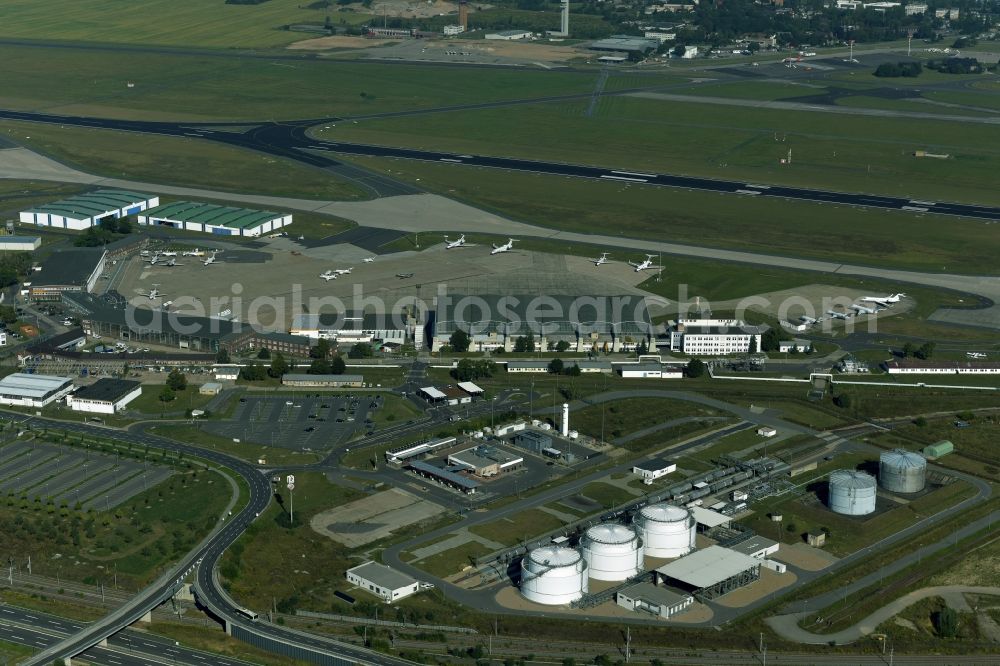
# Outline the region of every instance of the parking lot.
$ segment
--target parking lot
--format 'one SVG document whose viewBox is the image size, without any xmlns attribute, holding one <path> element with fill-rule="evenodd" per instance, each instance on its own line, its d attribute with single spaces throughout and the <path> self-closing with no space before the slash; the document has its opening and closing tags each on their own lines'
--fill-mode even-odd
<svg viewBox="0 0 1000 666">
<path fill-rule="evenodd" d="M 0 448 L 0 493 L 26 497 L 30 500 L 51 498 L 58 506 L 64 502 L 71 507 L 79 505 L 84 509 L 109 510 L 138 494 L 166 480 L 173 472 L 167 467 L 145 464 L 83 449 L 61 446 L 53 444 L 21 441 Z"/>
<path fill-rule="evenodd" d="M 218 435 L 264 445 L 303 451 L 326 451 L 339 443 L 348 441 L 354 433 L 367 431 L 369 413 L 381 405 L 382 398 L 378 396 L 346 394 L 329 395 L 319 394 L 293 394 L 277 396 L 249 395 L 241 398 L 231 419 L 225 422 L 206 422 L 202 428 Z"/>
</svg>

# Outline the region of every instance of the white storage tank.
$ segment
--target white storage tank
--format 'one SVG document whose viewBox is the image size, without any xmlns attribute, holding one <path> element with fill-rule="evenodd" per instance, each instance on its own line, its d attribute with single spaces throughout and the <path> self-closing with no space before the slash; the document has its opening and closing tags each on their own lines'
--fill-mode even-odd
<svg viewBox="0 0 1000 666">
<path fill-rule="evenodd" d="M 874 512 L 876 507 L 876 482 L 875 478 L 864 472 L 853 470 L 838 470 L 831 473 L 829 479 L 829 503 L 830 509 L 837 513 L 848 515 L 866 515 Z"/>
<path fill-rule="evenodd" d="M 606 523 L 589 527 L 580 543 L 584 559 L 587 564 L 590 578 L 608 581 L 624 581 L 640 573 L 643 567 L 642 541 L 631 528 L 615 523 Z"/>
<path fill-rule="evenodd" d="M 658 558 L 674 558 L 683 556 L 693 550 L 695 543 L 696 523 L 691 512 L 682 507 L 666 503 L 643 506 L 636 518 L 636 524 L 644 545 L 644 552 L 646 556 Z"/>
<path fill-rule="evenodd" d="M 924 489 L 926 482 L 926 459 L 917 453 L 899 449 L 881 453 L 879 469 L 879 481 L 883 488 L 889 491 L 899 493 L 915 493 Z"/>
<path fill-rule="evenodd" d="M 587 564 L 578 550 L 562 546 L 546 546 L 530 551 L 522 560 L 520 589 L 523 597 L 532 602 L 548 605 L 566 605 L 581 598 L 588 590 Z"/>
</svg>

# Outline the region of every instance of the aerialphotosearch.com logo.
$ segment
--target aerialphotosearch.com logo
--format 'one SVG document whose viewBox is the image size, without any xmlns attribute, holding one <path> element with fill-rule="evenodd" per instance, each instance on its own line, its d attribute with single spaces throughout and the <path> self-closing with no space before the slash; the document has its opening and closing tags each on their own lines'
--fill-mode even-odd
<svg viewBox="0 0 1000 666">
<path fill-rule="evenodd" d="M 125 311 L 126 325 L 136 333 L 167 331 L 190 336 L 258 330 L 287 330 L 285 324 L 297 315 L 322 315 L 322 327 L 334 330 L 344 327 L 350 318 L 365 313 L 366 328 L 395 329 L 428 322 L 433 311 L 438 324 L 448 323 L 472 334 L 500 328 L 546 334 L 563 322 L 574 323 L 582 334 L 623 324 L 634 324 L 655 333 L 652 318 L 670 317 L 679 321 L 711 318 L 712 304 L 708 299 L 690 297 L 687 284 L 678 285 L 677 299 L 671 300 L 658 295 L 629 294 L 608 296 L 577 296 L 541 294 L 473 295 L 450 292 L 448 283 L 438 283 L 432 293 L 408 294 L 387 298 L 384 293 L 366 294 L 364 284 L 354 283 L 350 295 L 315 294 L 316 288 L 295 283 L 278 295 L 259 295 L 245 299 L 242 283 L 231 283 L 228 294 L 212 296 L 204 300 L 191 295 L 174 296 L 170 310 L 128 306 Z M 853 333 L 861 312 L 852 297 L 842 293 L 813 299 L 795 295 L 776 301 L 761 295 L 746 297 L 724 307 L 725 321 L 737 329 L 740 321 L 755 320 L 755 313 L 764 313 L 782 322 L 804 322 L 813 326 L 810 330 L 831 333 L 835 324 Z M 867 332 L 877 333 L 877 318 L 867 317 Z"/>
</svg>

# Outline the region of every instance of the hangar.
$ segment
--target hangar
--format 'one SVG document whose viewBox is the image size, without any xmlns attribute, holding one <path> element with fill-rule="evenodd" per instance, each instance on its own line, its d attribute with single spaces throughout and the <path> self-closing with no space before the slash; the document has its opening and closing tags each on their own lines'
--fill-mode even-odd
<svg viewBox="0 0 1000 666">
<path fill-rule="evenodd" d="M 72 410 L 95 413 L 114 414 L 118 412 L 130 402 L 141 395 L 142 388 L 139 381 L 110 378 L 101 378 L 96 383 L 81 388 L 75 393 L 68 396 L 67 401 Z"/>
<path fill-rule="evenodd" d="M 13 373 L 0 380 L 0 404 L 30 407 L 43 407 L 62 398 L 72 391 L 73 387 L 71 378 L 67 377 L 19 373 Z"/>
<path fill-rule="evenodd" d="M 256 237 L 292 224 L 292 214 L 221 206 L 214 204 L 180 201 L 153 208 L 137 218 L 140 224 L 152 226 L 165 226 L 178 229 L 208 233 L 219 235 Z"/>
<path fill-rule="evenodd" d="M 130 215 L 134 215 L 159 205 L 159 196 L 120 190 L 96 190 L 96 191 L 78 195 L 23 211 L 19 213 L 20 222 L 30 224 L 77 230 L 84 230 L 100 223 L 103 219 L 111 217 L 116 219 Z"/>
<path fill-rule="evenodd" d="M 59 300 L 63 294 L 71 292 L 92 292 L 106 265 L 107 253 L 103 248 L 86 248 L 82 247 L 59 250 L 54 252 L 42 262 L 41 269 L 30 278 L 30 282 L 23 283 L 33 300 Z"/>
</svg>

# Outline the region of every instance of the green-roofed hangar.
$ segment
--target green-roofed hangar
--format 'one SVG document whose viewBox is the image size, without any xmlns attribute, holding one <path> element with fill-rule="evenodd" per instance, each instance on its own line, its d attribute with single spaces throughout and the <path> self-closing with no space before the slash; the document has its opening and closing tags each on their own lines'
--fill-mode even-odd
<svg viewBox="0 0 1000 666">
<path fill-rule="evenodd" d="M 141 212 L 159 205 L 159 196 L 122 190 L 107 190 L 103 189 L 74 196 L 20 212 L 19 219 L 23 223 L 76 230 L 83 230 L 99 224 L 103 219 L 111 217 L 116 219 Z"/>
<path fill-rule="evenodd" d="M 174 202 L 147 211 L 138 217 L 138 223 L 153 226 L 165 226 L 190 231 L 195 231 L 220 235 L 256 237 L 279 229 L 292 223 L 292 215 L 288 214 L 222 206 L 212 204 L 192 202 Z"/>
</svg>

